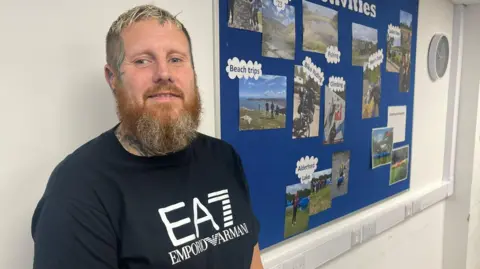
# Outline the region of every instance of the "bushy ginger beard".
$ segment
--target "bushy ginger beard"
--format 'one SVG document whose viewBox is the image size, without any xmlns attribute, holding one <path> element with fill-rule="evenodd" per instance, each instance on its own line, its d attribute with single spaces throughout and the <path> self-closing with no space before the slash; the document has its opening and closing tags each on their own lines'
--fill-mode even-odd
<svg viewBox="0 0 480 269">
<path fill-rule="evenodd" d="M 179 151 L 185 148 L 195 139 L 200 119 L 201 109 L 201 99 L 198 90 L 196 79 L 195 78 L 193 97 L 191 100 L 186 99 L 182 90 L 170 83 L 160 83 L 147 90 L 143 96 L 143 103 L 139 104 L 130 98 L 124 88 L 120 88 L 115 91 L 115 95 L 117 102 L 117 111 L 121 124 L 122 131 L 131 139 L 133 138 L 144 154 L 151 156 L 164 155 Z M 182 103 L 182 108 L 176 110 L 171 103 L 155 103 L 147 101 L 149 96 L 163 92 L 168 92 L 180 96 Z"/>
</svg>

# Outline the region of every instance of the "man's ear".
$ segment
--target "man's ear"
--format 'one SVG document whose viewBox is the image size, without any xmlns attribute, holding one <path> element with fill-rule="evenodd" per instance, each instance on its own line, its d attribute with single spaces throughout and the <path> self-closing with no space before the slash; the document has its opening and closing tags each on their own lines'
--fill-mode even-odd
<svg viewBox="0 0 480 269">
<path fill-rule="evenodd" d="M 108 84 L 112 91 L 115 91 L 116 87 L 117 78 L 114 71 L 113 70 L 110 65 L 106 64 L 104 68 L 104 72 L 105 78 Z"/>
</svg>

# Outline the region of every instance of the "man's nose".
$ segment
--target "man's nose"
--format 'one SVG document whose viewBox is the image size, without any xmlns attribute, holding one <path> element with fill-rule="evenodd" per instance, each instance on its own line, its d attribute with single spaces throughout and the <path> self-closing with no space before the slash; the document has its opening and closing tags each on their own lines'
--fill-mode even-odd
<svg viewBox="0 0 480 269">
<path fill-rule="evenodd" d="M 155 69 L 153 76 L 153 81 L 154 83 L 158 83 L 162 81 L 167 82 L 173 82 L 172 79 L 169 68 L 168 63 L 166 60 L 160 60 L 156 62 Z"/>
</svg>

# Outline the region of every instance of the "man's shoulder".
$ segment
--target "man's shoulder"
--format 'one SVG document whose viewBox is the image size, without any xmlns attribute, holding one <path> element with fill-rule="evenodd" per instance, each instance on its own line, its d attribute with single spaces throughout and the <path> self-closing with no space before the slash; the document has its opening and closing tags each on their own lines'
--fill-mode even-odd
<svg viewBox="0 0 480 269">
<path fill-rule="evenodd" d="M 103 159 L 103 155 L 107 153 L 106 150 L 108 147 L 109 140 L 111 135 L 112 130 L 108 130 L 92 138 L 79 146 L 63 158 L 57 167 L 60 168 L 64 168 L 61 170 L 67 170 L 70 168 L 74 169 L 81 166 L 93 164 Z"/>
<path fill-rule="evenodd" d="M 107 135 L 109 131 L 107 131 L 87 141 L 68 154 L 59 161 L 53 169 L 48 180 L 45 194 L 49 194 L 65 192 L 76 192 L 87 186 L 95 177 L 96 168 L 104 161 L 106 152 L 105 150 L 108 139 Z"/>
<path fill-rule="evenodd" d="M 196 143 L 202 150 L 206 150 L 212 153 L 217 154 L 223 153 L 224 154 L 236 154 L 234 147 L 231 144 L 224 140 L 202 133 L 198 133 L 198 135 Z"/>
</svg>

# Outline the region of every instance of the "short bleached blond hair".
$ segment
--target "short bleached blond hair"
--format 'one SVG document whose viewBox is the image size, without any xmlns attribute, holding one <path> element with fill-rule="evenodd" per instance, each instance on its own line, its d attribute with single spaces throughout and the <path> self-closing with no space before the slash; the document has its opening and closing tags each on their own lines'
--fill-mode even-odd
<svg viewBox="0 0 480 269">
<path fill-rule="evenodd" d="M 154 5 L 140 5 L 128 10 L 119 16 L 116 21 L 113 22 L 108 32 L 106 39 L 106 61 L 114 70 L 120 76 L 120 68 L 125 58 L 125 54 L 123 40 L 121 36 L 122 31 L 133 23 L 145 20 L 156 19 L 162 25 L 168 22 L 182 30 L 186 36 L 189 44 L 191 60 L 193 65 L 193 60 L 191 39 L 189 34 L 182 22 L 181 22 L 169 12 Z"/>
</svg>

